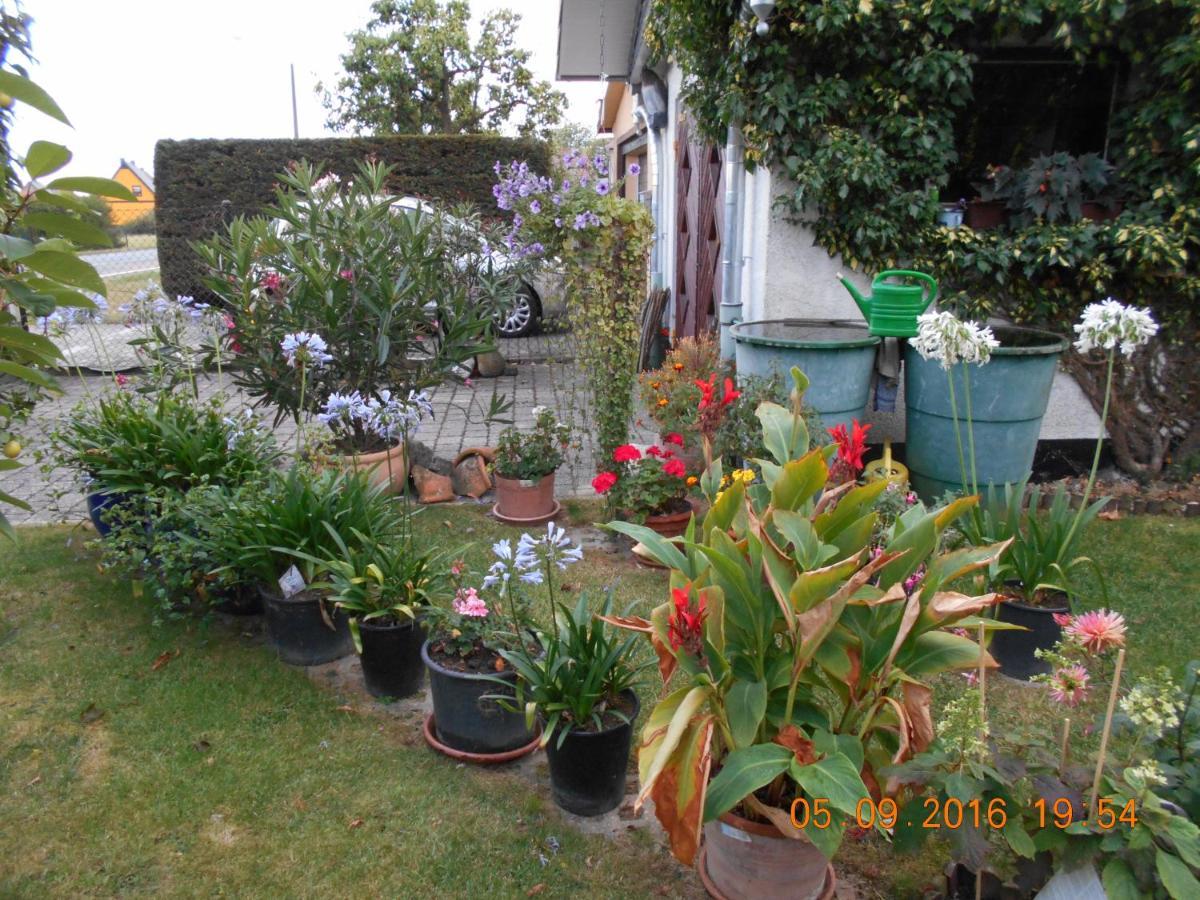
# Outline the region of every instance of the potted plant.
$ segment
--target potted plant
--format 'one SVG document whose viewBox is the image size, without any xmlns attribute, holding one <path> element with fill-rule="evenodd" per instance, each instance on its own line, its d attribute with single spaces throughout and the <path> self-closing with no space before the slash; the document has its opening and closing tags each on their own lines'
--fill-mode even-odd
<svg viewBox="0 0 1200 900">
<path fill-rule="evenodd" d="M 416 435 L 423 418 L 432 414 L 432 406 L 426 392 L 410 392 L 406 400 L 394 394 L 387 388 L 378 391 L 376 396 L 366 398 L 356 390 L 347 394 L 331 393 L 315 418 L 330 428 L 335 454 L 339 456 L 341 467 L 366 473 L 373 483 L 380 484 L 392 493 L 403 493 L 408 480 L 407 441 Z"/>
<path fill-rule="evenodd" d="M 657 654 L 665 684 L 679 671 L 680 682 L 650 712 L 639 749 L 640 802 L 651 797 L 677 858 L 690 865 L 705 840 L 700 870 L 712 893 L 731 898 L 758 896 L 819 897 L 832 890 L 829 861 L 842 841 L 844 821 L 887 793 L 881 770 L 927 748 L 934 737 L 929 679 L 938 672 L 995 665 L 977 643 L 950 630 L 995 603 L 995 595 L 970 596 L 949 589 L 950 584 L 991 563 L 1004 546 L 937 554 L 941 533 L 973 505 L 971 497 L 931 512 L 915 506 L 898 517 L 876 548 L 871 545 L 877 517 L 872 508 L 886 482 L 828 488 L 827 448 L 810 449 L 801 409 L 805 377 L 793 368 L 792 409 L 765 402 L 757 411 L 770 459 L 754 460 L 764 475 L 761 485 L 734 481 L 720 493 L 721 465 L 715 460 L 701 480 L 711 505 L 702 523 L 692 523 L 684 536 L 668 540 L 635 523 L 613 522 L 606 527 L 641 540 L 659 562 L 671 568 L 670 599 L 645 619 L 626 617 L 609 622 L 646 633 Z"/>
<path fill-rule="evenodd" d="M 412 542 L 410 525 L 405 527 L 403 537 L 392 536 L 382 541 L 352 529 L 353 544 L 349 543 L 335 530 L 330 529 L 339 551 L 338 555 L 323 561 L 335 606 L 348 616 L 350 631 L 361 660 L 365 687 L 373 696 L 394 699 L 409 697 L 421 689 L 424 669 L 420 650 L 426 638 L 422 620 L 424 614 L 445 580 L 435 555 L 417 550 Z"/>
<path fill-rule="evenodd" d="M 384 490 L 360 473 L 332 470 L 316 473 L 299 464 L 282 473 L 274 473 L 265 489 L 238 494 L 206 541 L 213 545 L 215 557 L 227 560 L 225 567 L 255 581 L 264 602 L 267 643 L 290 665 L 316 666 L 350 654 L 354 649 L 347 613 L 335 607 L 328 584 L 328 561 L 342 557 L 345 547 L 357 547 L 364 541 L 384 543 L 401 537 L 404 511 Z"/>
<path fill-rule="evenodd" d="M 535 539 L 526 532 L 515 545 L 507 538 L 492 545 L 495 558 L 479 588 L 466 585 L 467 570 L 458 562 L 450 569 L 457 588 L 450 609 L 433 607 L 429 610 L 430 636 L 421 651 L 429 676 L 433 710 L 425 725 L 425 738 L 434 748 L 455 758 L 482 763 L 504 762 L 532 752 L 537 746 L 537 736 L 527 723 L 524 714 L 511 708 L 518 674 L 500 652 L 525 647 L 530 654 L 540 653 L 528 614 L 529 598 L 521 585 L 545 585 L 554 604 L 554 574 L 580 559 L 583 551 L 571 545 L 564 531 L 551 522 L 542 538 Z M 497 677 L 511 685 L 508 691 L 497 690 Z"/>
<path fill-rule="evenodd" d="M 254 218 L 234 220 L 224 232 L 198 244 L 197 250 L 207 270 L 206 284 L 228 310 L 233 326 L 223 338 L 232 352 L 229 367 L 232 378 L 256 403 L 272 405 L 279 420 L 290 418 L 300 426 L 311 416 L 333 417 L 335 449 L 347 466 L 374 468 L 379 479 L 388 471 L 396 484 L 404 481 L 403 439 L 413 431 L 412 410 L 430 411 L 419 393 L 440 383 L 448 372 L 490 347 L 494 296 L 473 288 L 446 236 L 454 232 L 443 211 L 426 205 L 409 206 L 388 195 L 389 167 L 366 161 L 345 179 L 301 162 L 279 175 L 275 206 Z M 514 297 L 520 283 L 489 258 L 489 283 L 506 285 Z M 357 396 L 362 419 L 347 418 Z M 375 421 L 383 413 L 393 413 L 386 422 Z"/>
<path fill-rule="evenodd" d="M 581 596 L 573 609 L 558 603 L 550 628 L 538 631 L 538 652 L 524 645 L 500 652 L 518 674 L 514 709 L 525 711 L 527 724 L 533 728 L 535 715 L 541 722 L 540 745 L 547 750 L 553 799 L 558 806 L 576 815 L 595 817 L 618 807 L 624 798 L 627 766 L 632 742 L 633 725 L 641 706 L 633 688 L 638 669 L 630 662 L 636 635 L 619 640 L 609 632 L 606 622 L 592 614 L 586 596 Z M 612 615 L 612 595 L 608 596 L 599 615 Z"/>
<path fill-rule="evenodd" d="M 1008 219 L 1008 208 L 1014 197 L 1019 184 L 1018 172 L 1004 165 L 989 165 L 986 170 L 984 180 L 973 185 L 980 195 L 969 201 L 964 214 L 965 224 L 972 229 L 987 230 L 1001 226 Z"/>
<path fill-rule="evenodd" d="M 718 374 L 725 375 L 717 343 L 709 334 L 694 338 L 682 337 L 668 353 L 663 363 L 653 371 L 642 373 L 639 378 L 641 400 L 650 418 L 658 427 L 661 443 L 668 443 L 668 437 L 679 436 L 683 444 L 674 443 L 680 458 L 694 471 L 698 471 L 702 463 L 700 436 L 697 431 L 699 402 L 702 396 L 696 381 L 706 382 Z"/>
<path fill-rule="evenodd" d="M 968 204 L 964 198 L 957 201 L 940 203 L 937 212 L 937 222 L 941 227 L 956 228 L 963 225 Z"/>
<path fill-rule="evenodd" d="M 614 466 L 598 474 L 591 483 L 595 492 L 608 497 L 611 504 L 628 520 L 642 523 L 663 536 L 670 537 L 684 533 L 693 511 L 688 499 L 692 489 L 698 482 L 697 476 L 689 474 L 685 464 L 676 454 L 681 438 L 669 435 L 673 442 L 664 447 L 652 444 L 643 451 L 631 444 L 620 446 L 613 453 Z"/>
<path fill-rule="evenodd" d="M 554 497 L 555 472 L 564 460 L 563 452 L 569 443 L 571 431 L 569 426 L 559 422 L 554 412 L 546 407 L 533 407 L 534 424 L 532 430 L 525 432 L 511 426 L 500 433 L 492 466 L 497 501 L 492 512 L 500 519 L 511 524 L 539 524 L 556 515 L 560 507 Z"/>
</svg>

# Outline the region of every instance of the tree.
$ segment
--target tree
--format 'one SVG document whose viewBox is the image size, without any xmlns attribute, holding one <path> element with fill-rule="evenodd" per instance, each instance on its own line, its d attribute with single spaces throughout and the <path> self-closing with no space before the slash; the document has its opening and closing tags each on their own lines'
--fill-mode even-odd
<svg viewBox="0 0 1200 900">
<path fill-rule="evenodd" d="M 534 134 L 561 121 L 566 97 L 544 80 L 536 80 L 528 67 L 531 52 L 516 47 L 514 37 L 521 16 L 509 10 L 496 10 L 483 20 L 479 37 L 473 44 L 468 29 L 470 10 L 468 0 L 451 0 L 444 6 L 436 0 L 376 0 L 371 6 L 373 17 L 365 29 L 350 34 L 351 50 L 341 57 L 345 72 L 332 92 L 317 86 L 329 115 L 327 123 L 332 129 L 380 134 L 497 132 L 510 123 L 523 135 Z"/>
</svg>

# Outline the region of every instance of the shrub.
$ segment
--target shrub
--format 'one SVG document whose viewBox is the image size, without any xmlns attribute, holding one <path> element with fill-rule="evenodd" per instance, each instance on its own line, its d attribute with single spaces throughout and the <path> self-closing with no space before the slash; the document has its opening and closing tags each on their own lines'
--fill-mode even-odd
<svg viewBox="0 0 1200 900">
<path fill-rule="evenodd" d="M 307 160 L 341 176 L 351 176 L 361 162 L 371 157 L 390 167 L 389 192 L 442 200 L 481 203 L 490 200 L 494 161 L 515 157 L 525 159 L 537 170 L 549 170 L 547 146 L 538 141 L 477 135 L 433 136 L 411 135 L 301 140 L 217 140 L 159 141 L 155 150 L 156 210 L 158 221 L 158 246 L 162 283 L 168 294 L 204 297 L 203 268 L 189 245 L 221 230 L 238 216 L 254 216 L 272 203 L 279 173 L 296 160 Z"/>
</svg>

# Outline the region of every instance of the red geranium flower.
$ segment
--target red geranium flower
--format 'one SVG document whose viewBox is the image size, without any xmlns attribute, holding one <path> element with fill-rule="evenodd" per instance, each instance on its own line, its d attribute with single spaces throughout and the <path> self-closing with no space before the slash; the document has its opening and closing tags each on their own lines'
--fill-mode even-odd
<svg viewBox="0 0 1200 900">
<path fill-rule="evenodd" d="M 669 617 L 668 636 L 672 649 L 677 650 L 682 647 L 699 656 L 703 649 L 703 623 L 706 616 L 706 603 L 703 595 L 699 596 L 698 605 L 693 607 L 690 588 L 672 588 L 672 595 L 674 607 Z"/>
<path fill-rule="evenodd" d="M 620 463 L 636 461 L 642 458 L 640 451 L 631 444 L 626 444 L 618 447 L 614 450 L 613 457 L 614 461 Z"/>
<path fill-rule="evenodd" d="M 673 444 L 677 446 L 683 446 L 684 440 L 681 434 L 674 432 L 670 432 L 663 439 L 664 443 Z"/>
<path fill-rule="evenodd" d="M 597 494 L 605 494 L 616 485 L 618 478 L 616 474 L 611 472 L 600 472 L 592 481 L 592 485 Z"/>
<path fill-rule="evenodd" d="M 647 456 L 658 458 L 664 455 L 662 450 L 656 445 L 651 445 L 646 451 Z"/>
<path fill-rule="evenodd" d="M 686 468 L 683 462 L 678 459 L 669 459 L 663 466 L 663 471 L 668 475 L 680 478 L 686 477 Z"/>
</svg>

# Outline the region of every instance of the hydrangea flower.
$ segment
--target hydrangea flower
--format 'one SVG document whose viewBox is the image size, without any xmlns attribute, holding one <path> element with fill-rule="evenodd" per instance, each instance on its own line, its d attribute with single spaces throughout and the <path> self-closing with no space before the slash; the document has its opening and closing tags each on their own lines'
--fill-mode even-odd
<svg viewBox="0 0 1200 900">
<path fill-rule="evenodd" d="M 928 312 L 917 317 L 918 335 L 911 340 L 911 344 L 923 358 L 938 360 L 945 371 L 957 363 L 985 364 L 990 360 L 991 352 L 1000 345 L 990 328 L 976 323 L 961 321 L 950 312 Z"/>
<path fill-rule="evenodd" d="M 1123 355 L 1129 356 L 1156 334 L 1159 328 L 1148 309 L 1124 305 L 1110 296 L 1101 302 L 1090 304 L 1084 309 L 1080 322 L 1073 327 L 1079 336 L 1074 345 L 1080 353 L 1087 353 L 1094 349 L 1111 350 L 1118 347 Z"/>
<path fill-rule="evenodd" d="M 309 366 L 320 368 L 334 358 L 327 351 L 327 344 L 318 334 L 302 331 L 285 335 L 280 345 L 288 365 L 294 368 L 298 366 L 304 367 Z"/>
<path fill-rule="evenodd" d="M 1178 692 L 1168 670 L 1161 666 L 1152 676 L 1141 678 L 1120 702 L 1120 709 L 1136 727 L 1146 732 L 1146 737 L 1155 737 L 1177 727 L 1179 723 L 1178 706 Z"/>
</svg>

